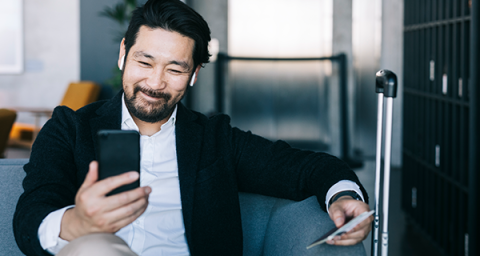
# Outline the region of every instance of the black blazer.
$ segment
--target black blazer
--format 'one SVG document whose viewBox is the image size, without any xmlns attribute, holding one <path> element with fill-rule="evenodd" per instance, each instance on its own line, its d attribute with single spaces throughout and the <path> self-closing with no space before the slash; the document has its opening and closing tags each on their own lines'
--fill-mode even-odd
<svg viewBox="0 0 480 256">
<path fill-rule="evenodd" d="M 238 195 L 239 191 L 249 192 L 295 200 L 301 200 L 313 195 L 317 195 L 320 206 L 325 209 L 324 201 L 327 191 L 332 185 L 341 180 L 351 180 L 360 184 L 356 176 L 347 165 L 336 158 L 327 154 L 293 149 L 286 143 L 281 141 L 273 142 L 230 126 L 228 116 L 220 115 L 210 118 L 199 113 L 188 110 L 182 104 L 178 104 L 176 127 L 177 154 L 182 206 L 187 243 L 192 255 L 242 255 L 242 231 Z M 121 92 L 111 100 L 93 103 L 75 112 L 67 107 L 56 107 L 52 117 L 40 132 L 33 146 L 30 162 L 25 165 L 26 176 L 23 183 L 24 191 L 18 202 L 13 223 L 16 241 L 22 251 L 28 255 L 50 255 L 40 247 L 37 233 L 41 222 L 49 213 L 74 203 L 75 196 L 87 173 L 89 163 L 96 158 L 96 133 L 101 129 L 121 129 Z M 362 191 L 367 198 L 366 192 L 362 186 Z"/>
</svg>

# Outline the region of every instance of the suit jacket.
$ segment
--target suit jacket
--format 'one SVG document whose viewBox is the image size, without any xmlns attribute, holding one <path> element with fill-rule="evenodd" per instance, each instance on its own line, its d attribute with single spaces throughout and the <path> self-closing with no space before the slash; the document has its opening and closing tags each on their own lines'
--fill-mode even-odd
<svg viewBox="0 0 480 256">
<path fill-rule="evenodd" d="M 263 138 L 230 126 L 228 116 L 220 115 L 210 118 L 196 112 L 189 110 L 179 103 L 177 113 L 176 136 L 178 167 L 183 215 L 187 242 L 192 255 L 242 255 L 242 231 L 238 195 L 239 191 L 249 192 L 295 200 L 301 200 L 316 194 L 321 207 L 325 209 L 324 201 L 327 191 L 332 185 L 341 180 L 351 180 L 360 184 L 356 176 L 345 163 L 330 155 L 294 149 L 282 141 L 272 142 Z M 97 132 L 102 129 L 121 129 L 121 92 L 111 100 L 93 103 L 75 112 L 67 107 L 57 107 L 54 111 L 53 115 L 40 132 L 33 146 L 30 161 L 24 168 L 27 175 L 23 182 L 24 192 L 20 198 L 15 212 L 13 225 L 16 240 L 21 250 L 28 255 L 50 255 L 40 247 L 37 233 L 42 220 L 51 212 L 75 203 L 75 196 L 87 173 L 89 163 L 97 158 L 96 151 Z M 366 198 L 366 191 L 361 187 L 362 191 Z"/>
</svg>

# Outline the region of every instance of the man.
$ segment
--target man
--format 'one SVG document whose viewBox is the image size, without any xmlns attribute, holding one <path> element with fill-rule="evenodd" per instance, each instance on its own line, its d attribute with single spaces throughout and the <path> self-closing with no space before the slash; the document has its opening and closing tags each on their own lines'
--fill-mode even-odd
<svg viewBox="0 0 480 256">
<path fill-rule="evenodd" d="M 366 193 L 355 175 L 344 163 L 329 155 L 293 149 L 283 142 L 273 142 L 229 126 L 229 117 L 221 114 L 209 119 L 198 113 L 188 110 L 180 103 L 189 85 L 193 85 L 202 65 L 208 62 L 209 54 L 207 49 L 210 33 L 208 26 L 200 15 L 178 0 L 149 0 L 144 6 L 135 10 L 127 32 L 121 43 L 118 64 L 123 73 L 123 90 L 111 100 L 93 103 L 75 112 L 65 107 L 57 107 L 52 117 L 39 134 L 33 147 L 30 162 L 24 167 L 27 174 L 23 184 L 25 191 L 19 200 L 14 218 L 14 229 L 17 242 L 26 255 L 83 255 L 107 248 L 114 255 L 242 255 L 242 236 L 238 192 L 243 191 L 296 200 L 301 200 L 315 194 L 324 211 L 328 207 L 330 216 L 337 226 L 341 226 L 347 217 L 357 216 L 368 210 Z M 139 179 L 138 173 L 132 172 L 98 181 L 98 168 L 96 150 L 96 133 L 102 129 L 136 130 L 140 132 L 141 155 L 140 188 L 106 197 L 111 190 Z M 371 217 L 350 232 L 328 243 L 337 245 L 351 245 L 361 242 L 370 231 Z"/>
</svg>

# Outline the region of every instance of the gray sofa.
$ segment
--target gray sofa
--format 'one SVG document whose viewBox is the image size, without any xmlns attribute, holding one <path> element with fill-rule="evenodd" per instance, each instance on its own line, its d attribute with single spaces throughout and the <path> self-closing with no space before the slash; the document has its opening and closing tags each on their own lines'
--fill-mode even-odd
<svg viewBox="0 0 480 256">
<path fill-rule="evenodd" d="M 286 255 L 366 255 L 362 244 L 350 247 L 338 247 L 324 244 L 306 251 L 306 246 L 324 233 L 333 228 L 334 224 L 320 208 L 315 197 L 311 197 L 303 201 L 297 202 L 252 194 L 240 193 L 241 210 L 244 233 L 244 255 L 273 255 L 277 256 Z M 6 255 L 11 256 L 23 255 L 18 248 L 15 242 L 12 229 L 12 218 L 18 198 L 23 191 L 21 184 L 25 174 L 22 167 L 29 159 L 1 159 L 0 164 L 0 256 Z"/>
</svg>

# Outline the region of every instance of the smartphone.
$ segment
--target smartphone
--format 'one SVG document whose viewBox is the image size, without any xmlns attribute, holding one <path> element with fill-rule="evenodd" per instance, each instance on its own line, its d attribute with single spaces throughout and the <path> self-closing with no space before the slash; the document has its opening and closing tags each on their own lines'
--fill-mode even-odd
<svg viewBox="0 0 480 256">
<path fill-rule="evenodd" d="M 137 131 L 127 130 L 100 130 L 97 135 L 98 137 L 98 152 L 99 174 L 99 180 L 101 180 L 112 176 L 116 176 L 126 172 L 135 171 L 140 172 L 140 136 Z M 136 188 L 140 186 L 139 179 L 134 182 L 117 188 L 106 195 L 109 196 Z"/>
</svg>

